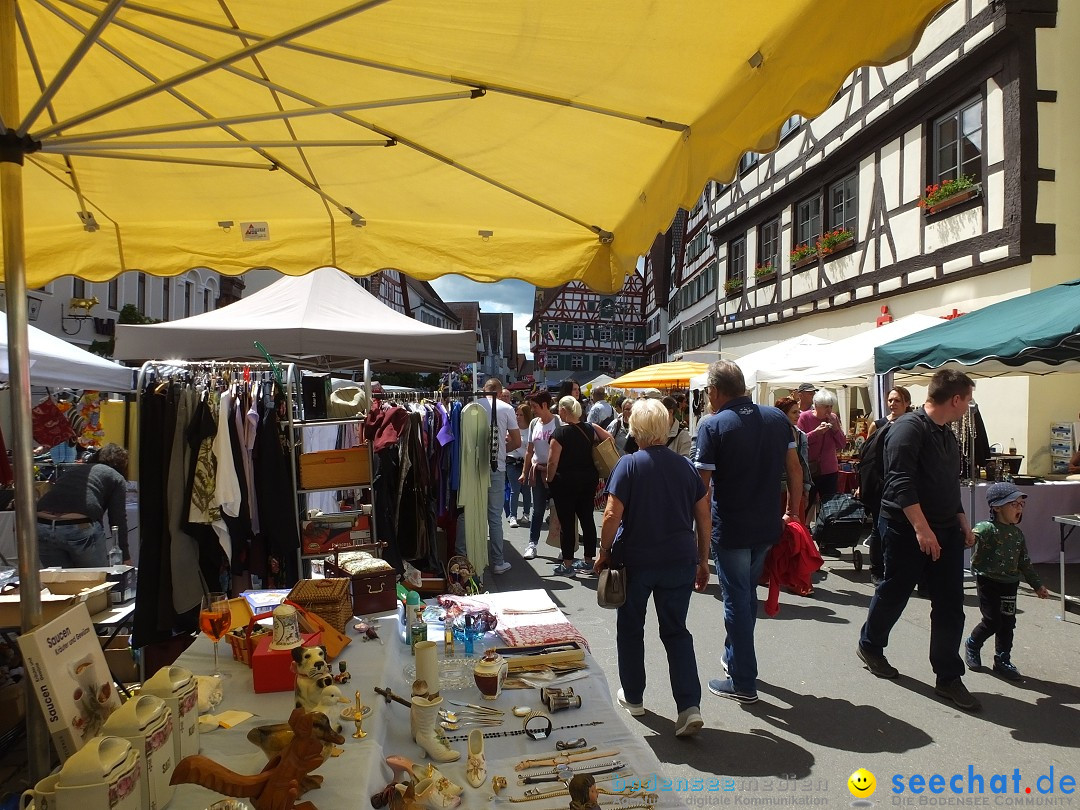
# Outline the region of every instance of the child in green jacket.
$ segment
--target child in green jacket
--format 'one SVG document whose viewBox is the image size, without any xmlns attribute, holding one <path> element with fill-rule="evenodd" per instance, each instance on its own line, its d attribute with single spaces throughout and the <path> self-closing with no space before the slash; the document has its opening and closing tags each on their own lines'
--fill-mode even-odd
<svg viewBox="0 0 1080 810">
<path fill-rule="evenodd" d="M 1016 597 L 1021 574 L 1040 598 L 1048 598 L 1049 592 L 1042 584 L 1030 561 L 1024 536 L 1018 525 L 1022 518 L 1025 495 L 1012 483 L 995 483 L 988 488 L 987 497 L 992 520 L 978 523 L 973 530 L 977 539 L 971 562 L 972 571 L 977 575 L 977 588 L 982 619 L 965 643 L 965 660 L 970 669 L 982 668 L 980 648 L 988 638 L 995 635 L 995 650 L 993 670 L 1008 680 L 1017 681 L 1023 678 L 1011 660 L 1011 652 L 1016 621 Z"/>
</svg>

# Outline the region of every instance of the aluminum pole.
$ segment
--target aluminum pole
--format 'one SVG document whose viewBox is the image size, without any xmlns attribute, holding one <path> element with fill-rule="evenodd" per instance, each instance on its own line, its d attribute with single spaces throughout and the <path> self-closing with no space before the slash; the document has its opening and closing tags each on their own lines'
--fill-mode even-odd
<svg viewBox="0 0 1080 810">
<path fill-rule="evenodd" d="M 0 158 L 0 213 L 2 220 L 4 275 L 7 303 L 9 376 L 11 391 L 16 527 L 20 584 L 21 629 L 24 633 L 42 623 L 33 465 L 28 344 L 24 233 L 24 207 L 21 163 Z M 8 123 L 18 121 L 15 0 L 0 0 L 0 119 Z M 51 753 L 43 714 L 39 711 L 30 678 L 25 678 L 27 721 L 29 777 L 32 785 L 51 771 Z"/>
</svg>

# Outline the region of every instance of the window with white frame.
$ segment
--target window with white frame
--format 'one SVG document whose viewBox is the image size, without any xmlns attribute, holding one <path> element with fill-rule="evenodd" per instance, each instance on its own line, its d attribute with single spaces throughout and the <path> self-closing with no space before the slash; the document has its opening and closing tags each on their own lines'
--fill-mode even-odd
<svg viewBox="0 0 1080 810">
<path fill-rule="evenodd" d="M 761 267 L 770 264 L 775 268 L 779 267 L 780 239 L 780 217 L 775 217 L 759 227 L 758 263 Z"/>
<path fill-rule="evenodd" d="M 782 126 L 780 132 L 780 139 L 782 140 L 792 133 L 798 130 L 806 120 L 803 116 L 797 114 L 790 117 Z"/>
<path fill-rule="evenodd" d="M 933 176 L 930 184 L 938 184 L 968 176 L 976 183 L 982 181 L 982 158 L 984 150 L 983 119 L 983 99 L 975 98 L 935 120 L 932 127 L 933 149 Z"/>
<path fill-rule="evenodd" d="M 552 353 L 548 353 L 546 357 L 545 368 L 552 370 L 557 370 L 559 366 L 559 355 Z"/>
<path fill-rule="evenodd" d="M 746 240 L 744 236 L 730 242 L 728 250 L 728 280 L 736 280 L 745 281 L 746 275 L 746 264 L 747 260 L 746 249 Z"/>
<path fill-rule="evenodd" d="M 746 172 L 759 162 L 761 155 L 755 152 L 746 152 L 739 161 L 738 172 L 740 175 Z"/>
<path fill-rule="evenodd" d="M 203 293 L 203 311 L 208 312 L 212 310 L 214 302 L 214 299 L 210 288 L 204 288 Z"/>
<path fill-rule="evenodd" d="M 585 325 L 573 325 L 572 330 L 572 339 L 576 341 L 583 341 L 585 338 Z"/>
<path fill-rule="evenodd" d="M 602 343 L 608 343 L 612 341 L 613 331 L 611 327 L 605 326 L 601 326 L 598 330 L 598 340 Z"/>
<path fill-rule="evenodd" d="M 832 184 L 829 189 L 829 229 L 850 230 L 854 235 L 856 226 L 857 214 L 857 175 L 853 173 Z"/>
<path fill-rule="evenodd" d="M 192 299 L 193 283 L 190 281 L 183 283 L 184 290 L 183 295 L 183 301 L 184 317 L 190 317 L 192 313 Z"/>
<path fill-rule="evenodd" d="M 608 370 L 614 368 L 614 359 L 609 355 L 600 355 L 597 360 L 597 365 L 599 369 Z"/>
<path fill-rule="evenodd" d="M 582 369 L 584 366 L 584 359 L 583 355 L 571 355 L 571 369 Z"/>
<path fill-rule="evenodd" d="M 821 204 L 821 198 L 819 193 L 796 204 L 795 212 L 795 243 L 793 247 L 805 245 L 814 245 L 822 233 Z"/>
</svg>

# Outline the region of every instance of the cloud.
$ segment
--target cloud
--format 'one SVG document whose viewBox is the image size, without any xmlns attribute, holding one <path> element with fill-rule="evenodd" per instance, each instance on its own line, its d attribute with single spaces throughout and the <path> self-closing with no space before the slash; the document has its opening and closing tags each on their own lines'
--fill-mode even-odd
<svg viewBox="0 0 1080 810">
<path fill-rule="evenodd" d="M 514 326 L 518 334 L 518 351 L 532 357 L 526 325 L 532 317 L 535 286 L 515 279 L 491 283 L 476 282 L 459 275 L 448 275 L 431 281 L 432 286 L 444 301 L 478 301 L 482 312 L 490 313 L 501 312 L 513 312 Z"/>
</svg>

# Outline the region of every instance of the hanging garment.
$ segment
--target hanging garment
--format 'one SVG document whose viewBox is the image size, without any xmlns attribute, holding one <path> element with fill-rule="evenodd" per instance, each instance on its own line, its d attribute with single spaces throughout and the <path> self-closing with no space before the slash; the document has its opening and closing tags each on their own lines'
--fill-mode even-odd
<svg viewBox="0 0 1080 810">
<path fill-rule="evenodd" d="M 487 512 L 488 491 L 491 479 L 490 454 L 490 422 L 487 411 L 475 401 L 462 409 L 460 417 L 461 437 L 459 505 L 464 506 L 466 551 L 469 559 L 477 570 L 483 571 L 489 564 Z"/>
<path fill-rule="evenodd" d="M 173 609 L 178 615 L 198 608 L 203 594 L 207 589 L 200 576 L 194 575 L 200 570 L 198 543 L 187 529 L 191 501 L 188 491 L 188 481 L 193 462 L 191 447 L 188 438 L 198 399 L 197 393 L 189 387 L 179 389 L 176 416 L 167 476 L 166 501 L 166 515 L 168 523 L 169 548 Z"/>
<path fill-rule="evenodd" d="M 223 514 L 232 517 L 238 516 L 241 502 L 241 486 L 233 459 L 233 452 L 230 434 L 231 417 L 234 400 L 232 390 L 221 392 L 218 411 L 217 430 L 213 441 L 212 450 L 217 463 L 217 472 L 214 496 L 214 503 L 219 506 Z"/>
<path fill-rule="evenodd" d="M 299 530 L 295 518 L 292 458 L 282 436 L 278 408 L 287 406 L 275 384 L 273 406 L 265 409 L 257 433 L 254 460 L 254 465 L 259 512 L 259 520 L 269 557 L 266 572 L 266 587 L 286 587 L 296 583 L 299 578 Z"/>
</svg>

